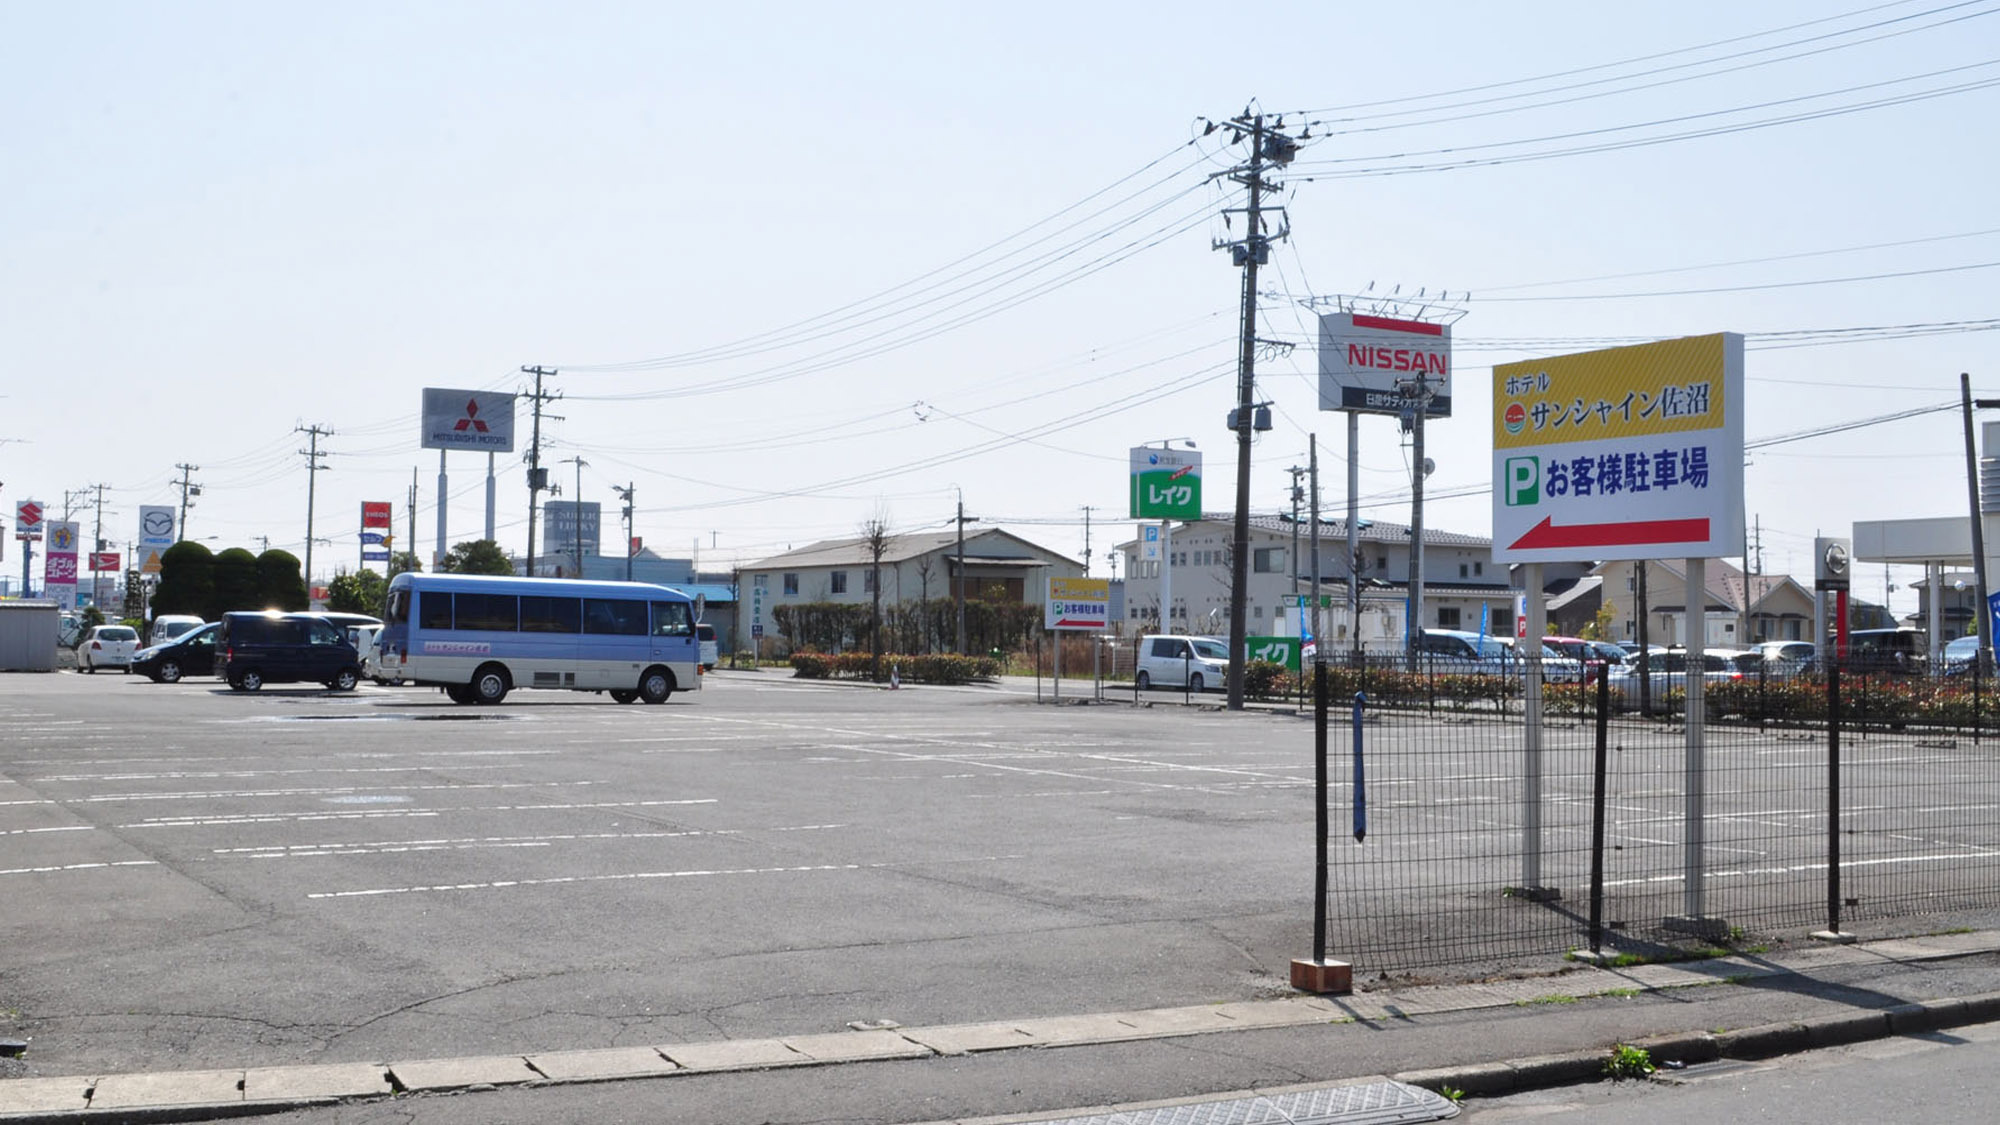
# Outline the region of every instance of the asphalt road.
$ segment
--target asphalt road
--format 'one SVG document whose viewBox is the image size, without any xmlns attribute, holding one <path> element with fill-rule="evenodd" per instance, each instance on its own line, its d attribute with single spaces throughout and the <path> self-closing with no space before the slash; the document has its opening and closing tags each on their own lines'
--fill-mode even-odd
<svg viewBox="0 0 2000 1125">
<path fill-rule="evenodd" d="M 1285 992 L 1289 959 L 1310 953 L 1310 731 L 1295 719 L 1161 708 L 1032 706 L 1031 697 L 998 688 L 878 690 L 811 684 L 771 674 L 724 674 L 660 707 L 618 706 L 602 696 L 522 692 L 493 709 L 454 706 L 430 690 L 369 688 L 347 695 L 278 684 L 250 696 L 204 680 L 164 686 L 127 676 L 16 676 L 0 701 L 0 1005 L 5 1033 L 30 1036 L 36 1072 L 58 1074 L 492 1053 L 840 1031 L 857 1020 L 931 1024 L 1238 999 Z"/>
</svg>

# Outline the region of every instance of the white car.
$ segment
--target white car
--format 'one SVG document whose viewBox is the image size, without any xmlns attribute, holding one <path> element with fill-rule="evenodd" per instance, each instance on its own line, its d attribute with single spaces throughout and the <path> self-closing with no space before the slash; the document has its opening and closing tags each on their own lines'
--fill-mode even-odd
<svg viewBox="0 0 2000 1125">
<path fill-rule="evenodd" d="M 1226 643 L 1212 638 L 1180 635 L 1154 635 L 1140 638 L 1135 685 L 1141 690 L 1157 687 L 1175 687 L 1197 692 L 1227 684 L 1229 661 Z"/>
<path fill-rule="evenodd" d="M 139 648 L 139 638 L 136 630 L 130 626 L 105 624 L 93 627 L 79 644 L 77 651 L 79 669 L 93 674 L 101 667 L 114 667 L 124 671 L 128 671 Z"/>
<path fill-rule="evenodd" d="M 1636 654 L 1630 663 L 1611 668 L 1608 685 L 1616 697 L 1613 705 L 1623 709 L 1636 709 L 1640 703 L 1643 666 L 1654 712 L 1664 710 L 1666 692 L 1684 688 L 1687 680 L 1687 653 L 1681 648 L 1653 648 L 1642 657 Z M 1736 649 L 1706 649 L 1703 654 L 1705 683 L 1712 684 L 1745 679 L 1745 674 L 1740 662 L 1746 654 Z"/>
</svg>

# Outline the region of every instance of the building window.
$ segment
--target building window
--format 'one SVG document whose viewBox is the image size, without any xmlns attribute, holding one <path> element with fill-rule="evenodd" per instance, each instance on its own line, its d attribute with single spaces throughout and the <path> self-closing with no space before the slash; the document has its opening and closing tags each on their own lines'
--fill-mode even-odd
<svg viewBox="0 0 2000 1125">
<path fill-rule="evenodd" d="M 1469 576 L 1469 566 L 1462 562 L 1459 567 L 1459 577 L 1466 578 Z"/>
<path fill-rule="evenodd" d="M 1510 609 L 1494 608 L 1490 614 L 1492 632 L 1498 635 L 1511 635 L 1515 632 L 1514 612 Z"/>
<path fill-rule="evenodd" d="M 863 572 L 863 593 L 871 593 L 875 592 L 876 586 L 876 570 L 872 568 Z"/>
<path fill-rule="evenodd" d="M 1253 607 L 1253 618 L 1261 620 L 1264 617 L 1263 606 L 1258 605 Z"/>
<path fill-rule="evenodd" d="M 847 572 L 843 570 L 835 570 L 830 572 L 830 591 L 834 594 L 843 594 L 847 592 Z"/>
<path fill-rule="evenodd" d="M 1376 559 L 1376 570 L 1379 572 L 1387 572 L 1387 564 L 1386 555 L 1378 555 Z"/>
<path fill-rule="evenodd" d="M 1472 571 L 1475 576 L 1479 576 L 1483 575 L 1483 563 L 1480 561 L 1474 561 L 1472 565 Z"/>
<path fill-rule="evenodd" d="M 1437 612 L 1439 627 L 1445 629 L 1459 629 L 1461 622 L 1461 615 L 1459 607 L 1441 606 Z"/>
<path fill-rule="evenodd" d="M 1253 550 L 1253 570 L 1257 573 L 1279 573 L 1283 571 L 1285 563 L 1285 548 L 1262 548 Z"/>
<path fill-rule="evenodd" d="M 799 592 L 799 575 L 795 572 L 783 574 L 783 594 L 787 596 L 797 596 Z"/>
</svg>

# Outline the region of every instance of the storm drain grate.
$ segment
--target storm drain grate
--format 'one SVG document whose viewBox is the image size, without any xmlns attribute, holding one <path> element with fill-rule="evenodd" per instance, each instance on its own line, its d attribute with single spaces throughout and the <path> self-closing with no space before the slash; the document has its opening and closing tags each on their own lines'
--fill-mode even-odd
<svg viewBox="0 0 2000 1125">
<path fill-rule="evenodd" d="M 1423 1089 L 1395 1081 L 1323 1088 L 1317 1090 L 1063 1118 L 1053 1118 L 1035 1125 L 1401 1125 L 1447 1119 L 1458 1115 L 1458 1107 L 1445 1098 Z"/>
</svg>

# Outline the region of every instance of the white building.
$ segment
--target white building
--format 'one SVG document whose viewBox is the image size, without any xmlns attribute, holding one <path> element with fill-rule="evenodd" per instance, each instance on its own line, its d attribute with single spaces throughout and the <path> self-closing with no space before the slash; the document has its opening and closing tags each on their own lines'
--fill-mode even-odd
<svg viewBox="0 0 2000 1125">
<path fill-rule="evenodd" d="M 1117 545 L 1125 580 L 1126 632 L 1225 634 L 1229 625 L 1233 516 L 1217 515 L 1171 527 L 1168 536 L 1170 559 L 1147 558 L 1139 539 Z M 1319 528 L 1321 594 L 1333 595 L 1334 608 L 1322 611 L 1322 639 L 1337 649 L 1353 646 L 1358 631 L 1346 608 L 1346 585 L 1350 572 L 1360 577 L 1361 605 L 1358 638 L 1362 648 L 1401 648 L 1405 636 L 1411 535 L 1408 525 L 1363 520 L 1359 525 L 1357 558 L 1348 565 L 1345 521 L 1323 517 Z M 1511 584 L 1507 568 L 1493 564 L 1490 539 L 1427 528 L 1424 535 L 1425 628 L 1481 630 L 1504 635 L 1513 635 L 1518 589 Z M 1283 513 L 1250 517 L 1246 632 L 1250 635 L 1299 635 L 1298 609 L 1285 607 L 1285 594 L 1309 592 L 1311 583 L 1310 525 Z M 1160 609 L 1161 572 L 1171 566 L 1172 625 L 1162 628 Z"/>
</svg>

